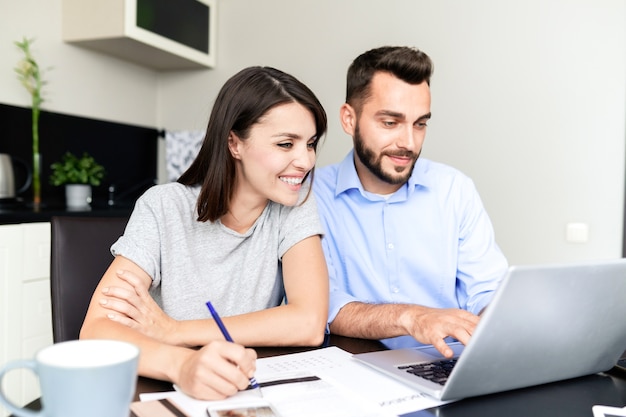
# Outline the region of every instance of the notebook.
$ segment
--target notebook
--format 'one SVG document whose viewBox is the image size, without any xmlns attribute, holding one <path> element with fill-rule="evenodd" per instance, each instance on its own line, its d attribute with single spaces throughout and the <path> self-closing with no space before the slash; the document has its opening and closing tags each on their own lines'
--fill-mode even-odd
<svg viewBox="0 0 626 417">
<path fill-rule="evenodd" d="M 374 368 L 409 384 L 418 390 L 441 400 L 454 400 L 557 381 L 609 370 L 614 366 L 626 348 L 626 259 L 567 264 L 515 266 L 510 267 L 474 332 L 467 346 L 451 343 L 457 360 L 447 380 L 430 381 L 407 371 L 409 365 L 445 359 L 431 346 L 355 354 L 354 358 Z"/>
</svg>

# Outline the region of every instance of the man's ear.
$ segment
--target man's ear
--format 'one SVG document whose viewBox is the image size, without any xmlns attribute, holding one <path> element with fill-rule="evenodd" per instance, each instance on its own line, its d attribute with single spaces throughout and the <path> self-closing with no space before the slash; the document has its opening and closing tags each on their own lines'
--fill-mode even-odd
<svg viewBox="0 0 626 417">
<path fill-rule="evenodd" d="M 357 117 L 356 112 L 352 106 L 345 102 L 340 108 L 340 120 L 343 130 L 349 135 L 353 137 L 354 135 L 355 129 L 357 122 Z"/>
<path fill-rule="evenodd" d="M 240 147 L 242 144 L 242 142 L 239 138 L 235 133 L 231 131 L 229 134 L 228 139 L 228 144 L 229 150 L 233 158 L 238 160 L 241 159 L 240 152 Z"/>
</svg>

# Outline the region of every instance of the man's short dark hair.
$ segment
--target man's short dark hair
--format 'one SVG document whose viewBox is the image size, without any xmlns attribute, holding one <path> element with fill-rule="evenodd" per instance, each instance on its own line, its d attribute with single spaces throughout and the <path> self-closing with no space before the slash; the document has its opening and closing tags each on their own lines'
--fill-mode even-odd
<svg viewBox="0 0 626 417">
<path fill-rule="evenodd" d="M 430 85 L 430 80 L 433 70 L 433 64 L 429 56 L 416 48 L 399 46 L 385 46 L 366 51 L 355 59 L 350 66 L 347 73 L 346 103 L 358 109 L 364 100 L 369 96 L 371 83 L 374 74 L 378 72 L 387 72 L 400 79 L 410 84 L 418 84 L 425 82 Z"/>
</svg>

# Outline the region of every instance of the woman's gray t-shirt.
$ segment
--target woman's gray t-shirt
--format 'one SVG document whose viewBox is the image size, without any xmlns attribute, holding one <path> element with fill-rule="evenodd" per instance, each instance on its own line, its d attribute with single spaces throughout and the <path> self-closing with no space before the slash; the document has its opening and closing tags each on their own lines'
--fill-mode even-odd
<svg viewBox="0 0 626 417">
<path fill-rule="evenodd" d="M 228 316 L 261 310 L 279 305 L 284 297 L 281 262 L 283 256 L 292 246 L 310 236 L 323 234 L 313 192 L 302 205 L 288 207 L 270 201 L 253 226 L 242 235 L 224 226 L 220 220 L 213 223 L 197 221 L 196 203 L 200 189 L 176 183 L 168 183 L 150 188 L 137 201 L 124 233 L 111 247 L 112 254 L 122 256 L 134 262 L 152 277 L 151 295 L 169 316 L 177 320 L 210 318 L 205 302 L 211 301 L 221 315 Z"/>
</svg>

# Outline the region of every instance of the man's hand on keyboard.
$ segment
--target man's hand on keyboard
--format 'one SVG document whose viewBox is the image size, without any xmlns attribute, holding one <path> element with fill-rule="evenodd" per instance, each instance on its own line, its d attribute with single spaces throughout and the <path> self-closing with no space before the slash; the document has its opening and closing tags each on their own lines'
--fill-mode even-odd
<svg viewBox="0 0 626 417">
<path fill-rule="evenodd" d="M 449 358 L 453 356 L 453 351 L 446 343 L 444 338 L 451 337 L 466 345 L 479 321 L 479 317 L 467 311 L 459 309 L 440 309 L 418 306 L 414 306 L 415 308 L 406 309 L 400 319 L 406 329 L 408 334 L 412 335 L 418 341 L 425 344 L 431 344 L 445 357 Z"/>
</svg>

